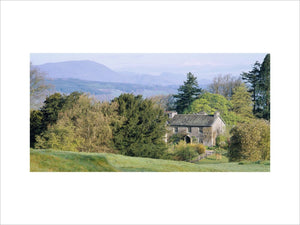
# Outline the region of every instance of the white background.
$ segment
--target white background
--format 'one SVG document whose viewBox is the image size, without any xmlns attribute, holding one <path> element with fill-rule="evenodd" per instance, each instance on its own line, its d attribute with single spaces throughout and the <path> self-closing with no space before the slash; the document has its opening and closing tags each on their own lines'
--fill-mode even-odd
<svg viewBox="0 0 300 225">
<path fill-rule="evenodd" d="M 270 1 L 264 2 L 255 1 L 251 2 L 222 1 L 204 2 L 93 2 L 11 2 L 3 1 L 1 5 L 1 175 L 1 222 L 5 224 L 54 224 L 125 223 L 220 224 L 265 224 L 299 224 L 299 219 L 299 2 Z M 271 173 L 29 173 L 29 69 L 30 53 L 51 53 L 63 53 L 212 53 L 271 53 Z"/>
</svg>

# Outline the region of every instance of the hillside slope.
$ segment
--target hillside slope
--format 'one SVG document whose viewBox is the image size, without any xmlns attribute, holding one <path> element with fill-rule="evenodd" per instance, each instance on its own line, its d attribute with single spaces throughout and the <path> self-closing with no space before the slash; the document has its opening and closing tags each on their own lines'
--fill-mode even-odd
<svg viewBox="0 0 300 225">
<path fill-rule="evenodd" d="M 211 163 L 196 164 L 185 162 L 181 162 L 169 160 L 155 159 L 134 157 L 130 157 L 121 155 L 105 153 L 81 153 L 60 151 L 48 150 L 30 150 L 30 171 L 33 172 L 231 172 L 267 172 L 270 170 L 269 165 L 263 164 L 256 164 L 240 165 L 237 163 L 219 163 L 209 164 Z"/>
</svg>

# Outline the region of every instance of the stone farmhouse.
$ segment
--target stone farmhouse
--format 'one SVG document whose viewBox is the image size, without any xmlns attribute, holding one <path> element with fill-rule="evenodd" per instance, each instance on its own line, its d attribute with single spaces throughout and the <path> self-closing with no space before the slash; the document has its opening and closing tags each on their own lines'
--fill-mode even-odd
<svg viewBox="0 0 300 225">
<path fill-rule="evenodd" d="M 170 131 L 169 135 L 180 134 L 184 136 L 184 140 L 188 143 L 196 142 L 197 143 L 201 143 L 207 146 L 212 146 L 216 145 L 216 137 L 224 132 L 226 127 L 225 123 L 221 117 L 219 112 L 215 112 L 214 115 L 208 115 L 203 112 L 195 114 L 178 114 L 173 111 L 167 113 L 169 117 L 168 123 Z"/>
</svg>

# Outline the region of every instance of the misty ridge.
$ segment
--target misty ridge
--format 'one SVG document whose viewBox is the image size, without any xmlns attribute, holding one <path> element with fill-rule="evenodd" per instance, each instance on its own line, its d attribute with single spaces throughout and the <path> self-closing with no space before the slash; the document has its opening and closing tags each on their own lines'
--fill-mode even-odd
<svg viewBox="0 0 300 225">
<path fill-rule="evenodd" d="M 128 71 L 121 71 L 117 72 L 113 70 L 102 64 L 93 61 L 87 60 L 82 60 L 78 61 L 69 61 L 53 63 L 47 63 L 40 65 L 34 65 L 42 71 L 46 72 L 51 79 L 68 78 L 78 79 L 92 81 L 110 82 L 127 83 L 139 84 L 148 85 L 158 85 L 162 86 L 175 85 L 181 85 L 186 78 L 186 74 L 182 74 L 163 72 L 158 76 L 141 73 L 137 73 Z M 211 80 L 207 79 L 199 79 L 198 77 L 199 85 L 204 84 L 209 84 Z M 187 73 L 191 71 L 187 71 Z M 197 76 L 197 74 L 194 75 Z"/>
<path fill-rule="evenodd" d="M 110 100 L 118 96 L 123 93 L 132 93 L 136 95 L 140 94 L 146 97 L 157 95 L 165 95 L 174 94 L 186 78 L 186 74 L 180 74 L 163 72 L 159 75 L 153 75 L 123 71 L 119 72 L 113 70 L 102 64 L 88 60 L 81 60 L 79 61 L 69 61 L 53 63 L 47 63 L 40 65 L 35 65 L 39 70 L 45 72 L 47 75 L 47 83 L 51 84 L 55 87 L 55 91 L 66 94 L 72 93 L 74 91 L 79 91 L 89 93 L 95 96 L 99 100 Z M 198 80 L 200 88 L 206 88 L 211 81 L 207 79 Z"/>
</svg>

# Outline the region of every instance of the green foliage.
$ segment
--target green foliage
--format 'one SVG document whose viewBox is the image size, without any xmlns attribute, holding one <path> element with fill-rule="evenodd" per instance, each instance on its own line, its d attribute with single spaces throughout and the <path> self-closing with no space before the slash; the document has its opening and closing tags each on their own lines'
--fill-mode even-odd
<svg viewBox="0 0 300 225">
<path fill-rule="evenodd" d="M 231 132 L 232 136 L 230 140 L 230 145 L 228 154 L 230 161 L 238 161 L 247 160 L 251 161 L 266 160 L 270 160 L 270 125 L 267 121 L 260 119 L 256 119 L 249 122 L 240 124 L 232 129 Z"/>
<path fill-rule="evenodd" d="M 270 118 L 270 54 L 267 54 L 264 59 L 263 63 L 261 64 L 258 62 L 255 63 L 251 71 L 242 73 L 242 79 L 246 81 L 247 82 L 249 86 L 249 90 L 248 90 L 251 94 L 252 99 L 253 103 L 253 114 L 259 118 L 263 118 L 269 120 Z"/>
<path fill-rule="evenodd" d="M 197 81 L 197 77 L 195 77 L 192 73 L 188 73 L 187 76 L 187 80 L 183 82 L 185 83 L 179 87 L 177 95 L 174 95 L 174 98 L 177 99 L 175 103 L 177 113 L 183 113 L 198 96 L 202 91 L 202 90 L 199 86 Z"/>
<path fill-rule="evenodd" d="M 226 114 L 227 114 L 232 105 L 231 104 L 224 96 L 217 94 L 212 94 L 208 92 L 205 93 L 200 95 L 199 98 L 192 102 L 192 103 L 186 113 L 198 113 L 202 111 L 206 112 L 208 114 L 213 114 L 215 111 L 219 111 L 221 115 Z"/>
<path fill-rule="evenodd" d="M 59 113 L 56 123 L 48 126 L 48 129 L 39 136 L 37 138 L 36 148 L 43 148 L 60 149 L 66 151 L 95 152 L 111 152 L 112 142 L 112 129 L 110 125 L 114 119 L 119 118 L 112 112 L 116 111 L 116 104 L 109 105 L 106 103 L 93 102 L 93 100 L 87 96 L 74 94 L 70 96 L 66 99 L 64 107 L 65 109 Z M 73 104 L 75 100 L 76 104 Z"/>
<path fill-rule="evenodd" d="M 112 101 L 118 103 L 118 115 L 124 119 L 121 124 L 115 124 L 113 131 L 113 139 L 115 147 L 119 150 L 122 155 L 156 158 L 160 158 L 166 149 L 166 145 L 163 139 L 166 133 L 166 129 L 165 125 L 167 118 L 162 109 L 158 107 L 155 107 L 152 101 L 148 99 L 143 99 L 142 96 L 135 96 L 131 94 L 123 94 L 116 98 Z"/>
<path fill-rule="evenodd" d="M 206 149 L 206 148 L 203 144 L 199 143 L 200 144 L 191 144 L 191 147 L 195 149 L 195 150 L 198 154 L 202 154 L 205 153 Z"/>
<path fill-rule="evenodd" d="M 61 111 L 64 104 L 65 99 L 64 98 L 60 93 L 56 93 L 52 95 L 48 97 L 47 97 L 41 110 L 41 111 L 43 115 L 43 130 L 46 130 L 48 125 L 52 125 L 56 123 L 58 117 L 58 113 Z"/>
<path fill-rule="evenodd" d="M 175 147 L 175 153 L 174 151 L 175 158 L 176 160 L 183 161 L 190 161 L 198 155 L 197 153 L 191 144 L 186 144 L 184 141 L 180 141 Z"/>
<path fill-rule="evenodd" d="M 74 92 L 67 96 L 63 95 L 59 93 L 55 93 L 47 97 L 42 108 L 40 110 L 32 111 L 31 110 L 30 119 L 30 127 L 31 125 L 30 134 L 30 146 L 32 147 L 34 146 L 36 142 L 35 138 L 39 135 L 40 135 L 48 129 L 48 127 L 53 125 L 57 122 L 59 113 L 71 108 L 78 103 L 78 101 L 82 93 L 76 92 Z"/>
<path fill-rule="evenodd" d="M 258 87 L 259 79 L 260 67 L 261 65 L 257 60 L 253 66 L 252 70 L 248 72 L 249 73 L 244 72 L 241 74 L 243 81 L 244 79 L 249 86 L 248 90 L 251 94 L 252 99 L 253 103 L 253 114 L 257 114 L 258 104 L 257 100 L 258 96 Z"/>
<path fill-rule="evenodd" d="M 237 122 L 242 120 L 240 116 L 236 115 L 237 114 L 231 111 L 232 105 L 232 103 L 223 96 L 218 94 L 213 94 L 208 92 L 204 92 L 206 93 L 200 95 L 199 98 L 192 102 L 192 103 L 188 109 L 183 112 L 187 114 L 194 113 L 205 112 L 210 115 L 210 114 L 214 114 L 214 112 L 219 111 L 222 118 L 226 124 L 227 125 L 232 125 L 237 123 Z"/>
<path fill-rule="evenodd" d="M 216 145 L 219 147 L 224 148 L 228 148 L 228 137 L 224 135 L 219 135 L 216 139 Z"/>
<path fill-rule="evenodd" d="M 267 54 L 265 57 L 260 69 L 260 77 L 259 81 L 258 86 L 259 91 L 258 102 L 260 108 L 261 117 L 267 120 L 270 120 L 270 54 Z"/>
<path fill-rule="evenodd" d="M 41 111 L 39 110 L 31 110 L 30 113 L 30 147 L 34 148 L 35 140 L 36 136 L 42 133 L 43 129 L 43 115 Z"/>
<path fill-rule="evenodd" d="M 241 116 L 246 117 L 252 118 L 253 116 L 252 111 L 252 107 L 253 103 L 252 102 L 250 93 L 248 92 L 246 87 L 244 83 L 237 87 L 233 90 L 234 94 L 233 93 L 231 101 L 232 105 L 232 109 L 233 111 Z"/>
</svg>

